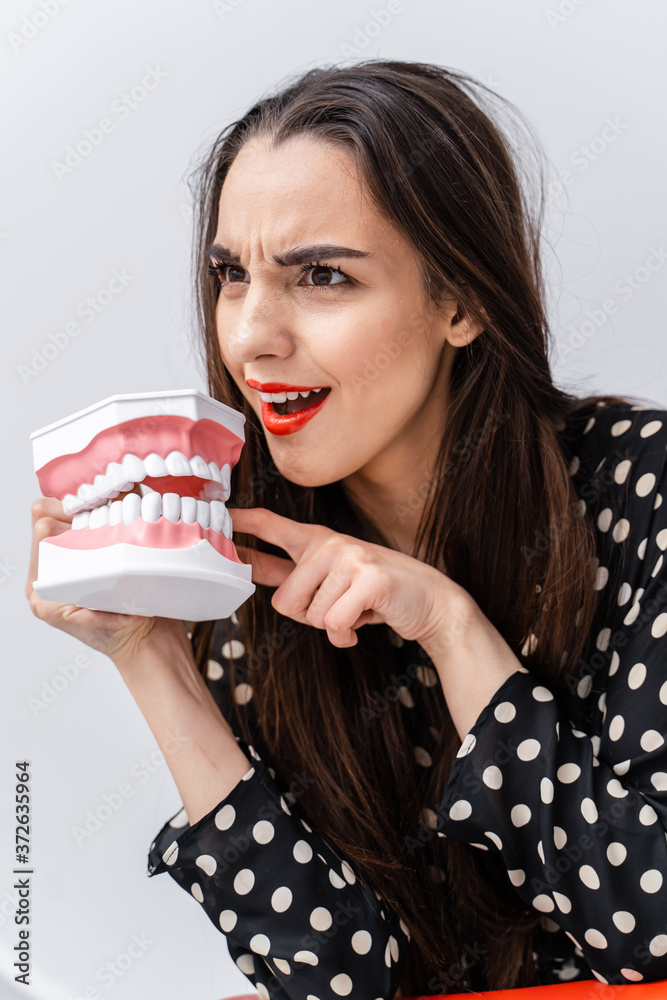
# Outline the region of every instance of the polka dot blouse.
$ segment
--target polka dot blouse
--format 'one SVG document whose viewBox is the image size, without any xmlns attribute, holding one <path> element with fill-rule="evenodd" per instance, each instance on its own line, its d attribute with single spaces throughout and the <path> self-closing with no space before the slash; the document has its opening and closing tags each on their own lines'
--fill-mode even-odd
<svg viewBox="0 0 667 1000">
<path fill-rule="evenodd" d="M 424 802 L 421 815 L 432 836 L 457 839 L 489 853 L 506 872 L 517 894 L 541 916 L 534 959 L 542 984 L 596 978 L 602 982 L 629 983 L 667 979 L 667 570 L 664 560 L 667 538 L 667 410 L 622 405 L 597 407 L 593 415 L 573 417 L 566 455 L 582 509 L 593 521 L 597 544 L 594 587 L 599 593 L 595 620 L 577 670 L 557 693 L 522 666 L 502 684 L 462 742 L 441 803 Z M 317 1000 L 393 998 L 398 988 L 409 938 L 406 926 L 361 879 L 360 875 L 300 818 L 298 800 L 308 783 L 307 768 L 286 787 L 279 782 L 259 733 L 253 730 L 253 744 L 236 737 L 248 760 L 248 771 L 224 800 L 191 827 L 182 808 L 159 832 L 148 853 L 148 875 L 166 872 L 197 901 L 226 940 L 231 957 L 263 998 Z M 225 717 L 233 724 L 228 670 L 236 670 L 236 699 L 253 706 L 242 636 L 235 616 L 215 624 L 207 680 Z M 409 732 L 414 735 L 414 768 L 432 767 L 436 734 L 420 722 L 420 693 L 439 680 L 423 649 L 393 634 L 393 641 L 406 663 L 419 663 L 398 691 Z M 433 880 L 443 881 L 443 870 L 433 865 Z"/>
</svg>

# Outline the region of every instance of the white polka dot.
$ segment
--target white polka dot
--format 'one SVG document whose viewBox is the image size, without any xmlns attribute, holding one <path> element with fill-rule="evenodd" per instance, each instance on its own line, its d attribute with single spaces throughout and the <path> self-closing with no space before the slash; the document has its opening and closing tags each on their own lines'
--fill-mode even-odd
<svg viewBox="0 0 667 1000">
<path fill-rule="evenodd" d="M 614 527 L 612 534 L 613 539 L 618 543 L 622 542 L 627 538 L 630 528 L 629 520 L 625 518 L 621 518 Z"/>
<path fill-rule="evenodd" d="M 564 829 L 558 826 L 554 826 L 553 837 L 554 835 L 554 843 L 557 849 L 560 850 L 564 847 L 567 841 L 567 835 Z"/>
<path fill-rule="evenodd" d="M 612 920 L 617 929 L 623 933 L 630 933 L 634 930 L 636 922 L 634 917 L 629 911 L 617 911 L 612 914 Z"/>
<path fill-rule="evenodd" d="M 650 780 L 655 789 L 659 791 L 663 791 L 667 790 L 667 772 L 661 771 L 663 772 L 656 772 L 651 776 Z"/>
<path fill-rule="evenodd" d="M 643 497 L 648 495 L 653 489 L 656 482 L 656 474 L 648 472 L 641 476 L 636 482 L 635 489 L 638 496 Z"/>
<path fill-rule="evenodd" d="M 418 665 L 416 672 L 417 679 L 423 684 L 428 687 L 432 687 L 438 684 L 438 676 L 436 672 L 433 668 L 426 665 Z"/>
<path fill-rule="evenodd" d="M 632 421 L 628 419 L 626 419 L 619 421 L 615 422 L 610 429 L 610 434 L 615 437 L 619 436 L 625 433 L 632 425 Z"/>
<path fill-rule="evenodd" d="M 615 774 L 621 776 L 627 773 L 629 769 L 631 763 L 630 759 L 626 759 L 625 761 L 621 761 L 614 765 L 613 766 L 613 770 Z"/>
<path fill-rule="evenodd" d="M 521 869 L 517 869 L 515 870 L 508 870 L 508 876 L 513 885 L 517 887 L 523 884 L 525 880 L 525 872 Z"/>
<path fill-rule="evenodd" d="M 646 730 L 642 735 L 640 739 L 640 744 L 643 750 L 647 752 L 650 752 L 657 749 L 663 745 L 664 740 L 661 734 L 655 730 Z"/>
<path fill-rule="evenodd" d="M 310 923 L 313 928 L 318 931 L 324 931 L 329 929 L 333 922 L 331 914 L 325 907 L 320 906 L 315 908 L 310 915 Z"/>
<path fill-rule="evenodd" d="M 368 953 L 372 945 L 372 936 L 367 930 L 359 930 L 352 935 L 351 942 L 353 950 L 358 954 L 363 955 Z"/>
<path fill-rule="evenodd" d="M 237 921 L 237 914 L 232 909 L 224 909 L 219 916 L 219 923 L 223 932 L 227 933 L 231 932 L 236 925 Z"/>
<path fill-rule="evenodd" d="M 579 876 L 584 885 L 594 890 L 600 889 L 600 880 L 594 868 L 589 865 L 583 865 L 579 870 Z"/>
<path fill-rule="evenodd" d="M 625 725 L 625 721 L 622 715 L 618 714 L 612 719 L 609 726 L 609 739 L 616 742 L 622 736 Z"/>
<path fill-rule="evenodd" d="M 587 943 L 593 947 L 603 949 L 607 947 L 607 940 L 603 934 L 598 930 L 590 928 L 584 933 L 584 938 Z"/>
<path fill-rule="evenodd" d="M 592 969 L 591 971 L 598 981 L 599 981 L 605 984 L 608 984 L 608 980 L 603 976 L 595 970 Z"/>
<path fill-rule="evenodd" d="M 632 981 L 640 981 L 644 978 L 643 974 L 633 969 L 625 968 L 620 969 L 621 974 Z"/>
<path fill-rule="evenodd" d="M 240 683 L 236 685 L 234 693 L 234 698 L 237 704 L 243 705 L 248 703 L 251 699 L 253 695 L 253 690 L 250 684 L 244 683 Z"/>
<path fill-rule="evenodd" d="M 504 723 L 512 721 L 516 714 L 516 707 L 510 702 L 505 701 L 498 704 L 494 711 L 494 715 L 497 721 Z"/>
<path fill-rule="evenodd" d="M 608 507 L 600 512 L 597 519 L 597 525 L 600 531 L 605 532 L 609 529 L 612 519 L 612 510 Z"/>
<path fill-rule="evenodd" d="M 630 599 L 632 595 L 632 589 L 629 583 L 624 582 L 619 589 L 617 600 L 618 607 L 624 606 Z"/>
<path fill-rule="evenodd" d="M 344 860 L 341 864 L 341 869 L 344 877 L 346 881 L 350 884 L 354 884 L 356 881 L 356 876 L 353 870 L 348 862 Z"/>
<path fill-rule="evenodd" d="M 352 981 L 348 975 L 343 973 L 340 973 L 331 979 L 330 984 L 332 991 L 338 995 L 343 996 L 349 995 L 353 986 Z"/>
<path fill-rule="evenodd" d="M 461 758 L 469 754 L 474 749 L 476 742 L 476 737 L 469 732 L 464 739 L 456 755 L 457 758 Z"/>
<path fill-rule="evenodd" d="M 634 690 L 639 688 L 643 683 L 647 674 L 647 669 L 644 663 L 637 663 L 631 669 L 628 676 L 628 686 Z"/>
<path fill-rule="evenodd" d="M 282 795 L 280 798 L 280 804 L 282 809 L 287 815 L 291 815 L 291 812 L 284 797 Z M 291 797 L 290 800 L 291 802 L 295 801 L 295 797 Z M 287 795 L 290 796 L 290 794 L 288 791 Z"/>
<path fill-rule="evenodd" d="M 624 845 L 618 842 L 611 842 L 607 848 L 607 857 L 610 863 L 615 866 L 618 866 L 624 862 L 627 856 L 627 850 Z"/>
<path fill-rule="evenodd" d="M 459 800 L 453 804 L 449 812 L 449 818 L 453 820 L 465 820 L 471 815 L 472 809 L 471 804 L 466 800 Z"/>
<path fill-rule="evenodd" d="M 667 705 L 667 680 L 661 686 L 659 693 L 659 699 L 662 704 Z"/>
<path fill-rule="evenodd" d="M 557 906 L 562 913 L 566 914 L 570 912 L 572 908 L 572 904 L 568 897 L 558 892 L 554 891 L 553 896 Z"/>
<path fill-rule="evenodd" d="M 577 696 L 584 699 L 590 694 L 592 687 L 592 675 L 586 675 L 581 678 L 577 685 Z"/>
<path fill-rule="evenodd" d="M 646 803 L 639 812 L 639 819 L 641 824 L 646 826 L 654 824 L 658 818 L 657 814 L 652 806 Z"/>
<path fill-rule="evenodd" d="M 512 822 L 515 827 L 521 827 L 528 823 L 531 817 L 531 811 L 526 804 L 517 804 L 511 809 L 510 816 Z"/>
<path fill-rule="evenodd" d="M 567 763 L 560 766 L 557 771 L 557 779 L 562 783 L 571 783 L 579 777 L 581 770 L 577 764 L 573 763 Z"/>
<path fill-rule="evenodd" d="M 346 882 L 333 869 L 329 869 L 329 878 L 332 885 L 336 888 L 345 888 Z"/>
<path fill-rule="evenodd" d="M 236 639 L 231 639 L 233 640 L 224 642 L 221 648 L 221 654 L 225 659 L 230 658 L 237 659 L 243 656 L 245 651 L 244 643 Z"/>
<path fill-rule="evenodd" d="M 255 883 L 255 876 L 251 869 L 242 869 L 236 875 L 233 883 L 235 892 L 240 895 L 244 895 L 251 891 Z"/>
<path fill-rule="evenodd" d="M 655 957 L 663 957 L 667 952 L 667 935 L 661 933 L 652 939 L 649 945 L 649 952 Z"/>
<path fill-rule="evenodd" d="M 664 612 L 657 616 L 651 626 L 651 635 L 655 638 L 661 638 L 667 631 L 667 613 Z"/>
<path fill-rule="evenodd" d="M 277 969 L 287 975 L 291 974 L 291 968 L 288 962 L 281 959 L 275 958 L 272 960 Z"/>
<path fill-rule="evenodd" d="M 617 672 L 620 662 L 620 658 L 618 652 L 614 651 L 611 658 L 610 663 L 608 674 L 609 676 L 613 676 Z"/>
<path fill-rule="evenodd" d="M 415 704 L 411 694 L 409 690 L 405 685 L 401 685 L 398 689 L 398 695 L 399 699 L 404 706 L 408 708 L 414 708 Z"/>
<path fill-rule="evenodd" d="M 393 935 L 390 935 L 389 940 L 389 944 L 392 960 L 397 963 L 399 956 L 399 950 L 398 943 Z"/>
<path fill-rule="evenodd" d="M 293 896 L 292 892 L 287 886 L 281 886 L 274 891 L 271 897 L 271 907 L 277 912 L 283 912 L 289 908 L 292 902 Z"/>
<path fill-rule="evenodd" d="M 607 783 L 607 790 L 610 795 L 616 798 L 622 798 L 627 796 L 628 792 L 616 777 Z"/>
<path fill-rule="evenodd" d="M 254 974 L 254 959 L 252 955 L 246 953 L 236 957 L 235 962 L 238 967 L 245 975 L 249 976 Z"/>
<path fill-rule="evenodd" d="M 628 459 L 621 461 L 615 466 L 613 476 L 615 482 L 620 485 L 624 483 L 626 479 L 631 466 L 631 461 Z"/>
<path fill-rule="evenodd" d="M 540 894 L 533 899 L 532 903 L 532 907 L 542 912 L 551 912 L 554 908 L 554 902 L 547 894 Z"/>
<path fill-rule="evenodd" d="M 173 828 L 181 828 L 188 825 L 188 821 L 187 814 L 185 808 L 182 808 L 169 822 L 169 826 Z M 155 845 L 153 843 L 151 850 Z"/>
<path fill-rule="evenodd" d="M 662 887 L 663 881 L 663 877 L 660 871 L 655 869 L 650 869 L 643 873 L 640 880 L 640 885 L 643 891 L 649 893 L 655 893 Z"/>
<path fill-rule="evenodd" d="M 539 754 L 541 747 L 539 741 L 532 739 L 525 739 L 517 746 L 517 756 L 523 761 L 529 761 L 535 759 Z"/>
<path fill-rule="evenodd" d="M 598 811 L 595 804 L 591 798 L 585 797 L 581 803 L 581 811 L 584 818 L 588 823 L 593 823 L 597 822 L 598 816 Z"/>
<path fill-rule="evenodd" d="M 499 849 L 497 850 L 502 850 L 502 842 L 499 836 L 495 833 L 491 831 L 486 831 L 484 835 Z"/>
<path fill-rule="evenodd" d="M 319 959 L 312 951 L 302 950 L 295 953 L 293 960 L 314 966 L 317 966 Z"/>
<path fill-rule="evenodd" d="M 217 868 L 217 861 L 211 855 L 200 855 L 196 860 L 196 865 L 202 869 L 207 875 L 212 876 L 215 872 Z"/>
<path fill-rule="evenodd" d="M 218 829 L 223 831 L 229 829 L 234 823 L 236 815 L 234 807 L 228 804 L 218 811 L 215 816 L 215 824 Z"/>
<path fill-rule="evenodd" d="M 539 685 L 533 688 L 532 695 L 535 700 L 539 702 L 547 702 L 553 700 L 553 694 L 549 689 L 541 685 Z"/>
<path fill-rule="evenodd" d="M 271 945 L 270 940 L 265 934 L 256 934 L 249 940 L 249 946 L 252 951 L 263 956 L 268 955 Z"/>
<path fill-rule="evenodd" d="M 256 823 L 252 832 L 255 841 L 260 844 L 267 844 L 273 839 L 275 832 L 273 824 L 265 820 L 263 820 Z"/>
<path fill-rule="evenodd" d="M 162 859 L 166 865 L 173 865 L 177 859 L 179 849 L 176 841 L 173 841 L 166 850 L 162 856 Z"/>
<path fill-rule="evenodd" d="M 190 890 L 192 894 L 197 901 L 201 903 L 203 902 L 203 892 L 200 885 L 197 883 L 193 883 Z"/>
<path fill-rule="evenodd" d="M 313 856 L 313 852 L 309 843 L 304 840 L 299 840 L 294 846 L 293 851 L 293 855 L 296 861 L 303 864 L 309 862 Z"/>
<path fill-rule="evenodd" d="M 541 799 L 544 804 L 549 804 L 553 801 L 554 793 L 554 786 L 552 781 L 547 777 L 541 778 L 540 787 L 540 791 Z"/>
<path fill-rule="evenodd" d="M 221 679 L 224 673 L 222 665 L 218 661 L 211 659 L 207 660 L 206 674 L 208 679 L 215 680 Z"/>
<path fill-rule="evenodd" d="M 438 823 L 438 815 L 434 810 L 427 808 L 420 809 L 420 818 L 423 823 L 430 828 L 436 828 Z"/>
<path fill-rule="evenodd" d="M 503 778 L 502 773 L 496 765 L 487 766 L 482 773 L 482 779 L 485 785 L 492 789 L 498 789 L 502 786 Z"/>
<path fill-rule="evenodd" d="M 423 767 L 430 767 L 432 764 L 432 760 L 431 756 L 426 749 L 420 746 L 413 747 L 413 752 L 416 762 Z"/>
</svg>

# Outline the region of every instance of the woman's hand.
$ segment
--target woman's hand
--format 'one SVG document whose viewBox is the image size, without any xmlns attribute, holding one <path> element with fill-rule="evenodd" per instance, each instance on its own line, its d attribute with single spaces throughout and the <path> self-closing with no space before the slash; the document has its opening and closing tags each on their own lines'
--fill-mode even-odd
<svg viewBox="0 0 667 1000">
<path fill-rule="evenodd" d="M 183 646 L 183 638 L 188 643 L 182 623 L 170 619 L 156 618 L 86 609 L 72 604 L 61 604 L 40 599 L 32 588 L 37 576 L 39 542 L 45 538 L 58 535 L 71 528 L 73 516 L 65 514 L 60 500 L 40 497 L 32 506 L 33 536 L 29 570 L 26 586 L 26 594 L 34 615 L 49 624 L 70 634 L 115 661 L 129 661 L 144 648 L 150 635 L 152 642 L 161 637 L 155 633 L 168 633 Z"/>
<path fill-rule="evenodd" d="M 278 588 L 270 601 L 278 612 L 301 622 L 326 630 L 331 643 L 339 648 L 357 644 L 356 629 L 366 624 L 386 623 L 406 640 L 428 645 L 434 635 L 440 635 L 446 622 L 458 618 L 460 603 L 469 595 L 442 572 L 404 553 L 337 532 L 322 525 L 302 524 L 263 508 L 230 508 L 234 531 L 255 535 L 285 550 L 292 558 L 286 559 L 237 545 L 239 557 L 253 566 L 252 582 Z"/>
</svg>

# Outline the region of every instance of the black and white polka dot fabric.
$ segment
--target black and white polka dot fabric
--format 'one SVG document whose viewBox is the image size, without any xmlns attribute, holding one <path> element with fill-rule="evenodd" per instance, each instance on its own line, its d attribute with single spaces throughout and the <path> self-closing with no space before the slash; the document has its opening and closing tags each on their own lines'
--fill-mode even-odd
<svg viewBox="0 0 667 1000">
<path fill-rule="evenodd" d="M 595 589 L 599 592 L 596 617 L 577 671 L 558 692 L 521 667 L 498 690 L 463 741 L 441 803 L 423 803 L 421 818 L 443 838 L 462 840 L 483 851 L 505 871 L 517 894 L 542 916 L 533 958 L 542 984 L 596 978 L 603 982 L 626 983 L 667 979 L 667 735 L 667 568 L 662 560 L 667 543 L 667 410 L 601 405 L 590 416 L 572 418 L 568 462 L 581 504 L 593 521 L 597 543 Z M 347 859 L 339 857 L 299 816 L 298 799 L 308 781 L 307 768 L 285 788 L 277 778 L 260 734 L 254 729 L 252 745 L 238 739 L 249 761 L 248 772 L 229 795 L 191 828 L 182 809 L 160 830 L 148 854 L 148 875 L 166 872 L 200 903 L 215 926 L 226 936 L 229 953 L 262 997 L 316 1000 L 392 998 L 397 991 L 408 940 L 406 927 L 363 882 Z M 438 733 L 423 724 L 419 700 L 439 679 L 421 647 L 394 637 L 398 661 L 419 663 L 398 690 L 418 769 L 431 767 Z M 208 667 L 209 684 L 225 717 L 233 723 L 228 672 L 232 666 L 240 683 L 235 696 L 253 708 L 243 640 L 235 615 L 216 624 Z M 444 871 L 433 865 L 433 880 L 442 882 Z"/>
</svg>

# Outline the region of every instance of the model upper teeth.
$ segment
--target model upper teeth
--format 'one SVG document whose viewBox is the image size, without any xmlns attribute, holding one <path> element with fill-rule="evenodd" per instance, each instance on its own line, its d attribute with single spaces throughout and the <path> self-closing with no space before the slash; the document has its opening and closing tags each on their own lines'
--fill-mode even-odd
<svg viewBox="0 0 667 1000">
<path fill-rule="evenodd" d="M 106 473 L 96 475 L 93 484 L 85 483 L 80 486 L 76 495 L 67 493 L 62 502 L 65 514 L 77 513 L 87 508 L 99 508 L 121 493 L 132 489 L 135 484 L 142 482 L 145 477 L 158 478 L 168 476 L 196 476 L 218 484 L 215 489 L 223 495 L 216 500 L 228 500 L 230 493 L 230 466 L 227 462 L 220 469 L 215 462 L 207 463 L 201 456 L 196 455 L 189 459 L 180 451 L 172 451 L 164 458 L 154 452 L 141 459 L 132 454 L 126 454 L 121 463 L 111 462 L 107 465 Z"/>
<path fill-rule="evenodd" d="M 299 395 L 305 398 L 313 392 L 316 393 L 322 391 L 322 386 L 321 388 L 304 391 L 284 391 L 276 393 L 260 392 L 259 393 L 261 401 L 267 402 L 282 403 L 289 399 L 291 400 L 296 399 Z"/>
<path fill-rule="evenodd" d="M 161 516 L 174 524 L 180 520 L 187 524 L 197 523 L 203 528 L 209 528 L 217 532 L 222 532 L 227 538 L 231 538 L 233 527 L 231 517 L 223 502 L 214 500 L 209 503 L 192 497 L 182 497 L 176 493 L 161 494 L 155 491 L 148 491 L 141 497 L 135 493 L 129 493 L 121 500 L 115 500 L 109 504 L 75 514 L 72 521 L 72 530 L 84 528 L 94 529 L 100 527 L 121 524 L 130 525 L 140 517 L 147 522 L 156 523 Z"/>
</svg>

